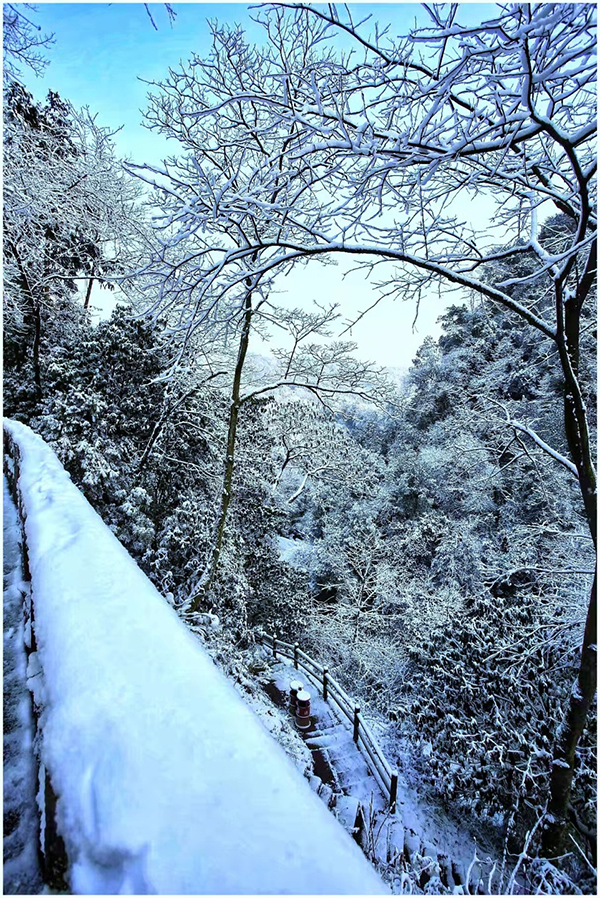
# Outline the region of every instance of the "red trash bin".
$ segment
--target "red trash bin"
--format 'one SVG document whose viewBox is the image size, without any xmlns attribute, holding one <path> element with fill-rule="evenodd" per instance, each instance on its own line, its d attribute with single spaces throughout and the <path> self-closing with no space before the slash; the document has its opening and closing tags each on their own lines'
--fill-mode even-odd
<svg viewBox="0 0 600 898">
<path fill-rule="evenodd" d="M 303 690 L 303 683 L 298 680 L 293 680 L 290 684 L 290 692 L 289 705 L 291 713 L 295 716 L 297 711 L 297 696 L 298 692 Z"/>
<path fill-rule="evenodd" d="M 298 692 L 296 697 L 297 699 L 296 724 L 299 729 L 307 729 L 311 726 L 310 711 L 310 693 L 303 689 Z"/>
</svg>

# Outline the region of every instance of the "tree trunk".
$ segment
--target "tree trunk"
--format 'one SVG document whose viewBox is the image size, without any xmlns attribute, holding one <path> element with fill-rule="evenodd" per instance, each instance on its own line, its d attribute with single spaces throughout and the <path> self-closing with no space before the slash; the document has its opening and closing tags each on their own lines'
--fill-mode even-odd
<svg viewBox="0 0 600 898">
<path fill-rule="evenodd" d="M 240 392 L 243 368 L 247 352 L 253 311 L 252 304 L 252 294 L 250 289 L 245 297 L 243 324 L 233 382 L 229 415 L 227 443 L 219 513 L 214 529 L 209 558 L 199 583 L 198 592 L 192 604 L 192 611 L 198 611 L 202 601 L 214 579 L 220 556 L 231 497 L 235 460 L 235 451 L 239 410 L 241 405 Z"/>
<path fill-rule="evenodd" d="M 597 652 L 596 637 L 597 615 L 597 594 L 596 575 L 594 578 L 584 636 L 580 667 L 572 690 L 568 707 L 556 737 L 554 748 L 550 787 L 550 799 L 542 841 L 542 849 L 545 856 L 556 856 L 562 853 L 565 831 L 568 820 L 571 788 L 574 773 L 575 751 L 585 725 L 588 712 L 593 701 L 596 689 L 596 662 Z"/>
<path fill-rule="evenodd" d="M 34 336 L 32 354 L 34 379 L 36 390 L 36 397 L 38 401 L 42 399 L 42 387 L 41 378 L 40 355 L 41 333 L 41 310 L 38 302 L 34 300 L 33 304 L 32 313 L 34 328 Z"/>
<path fill-rule="evenodd" d="M 92 289 L 94 281 L 94 276 L 93 272 L 89 279 L 84 302 L 84 310 L 87 311 L 89 307 Z"/>
<path fill-rule="evenodd" d="M 579 671 L 571 692 L 568 706 L 555 738 L 550 783 L 550 799 L 542 839 L 542 850 L 545 855 L 556 856 L 562 852 L 569 812 L 576 748 L 585 726 L 587 715 L 596 691 L 596 664 L 597 582 L 594 574 L 583 639 Z M 577 468 L 580 488 L 589 528 L 595 547 L 597 543 L 597 521 L 596 478 L 590 444 L 585 407 L 578 378 L 580 319 L 581 309 L 585 295 L 563 302 L 562 286 L 557 283 L 556 298 L 557 330 L 556 340 L 565 381 L 564 394 L 564 423 L 570 454 Z M 596 267 L 595 248 L 587 267 L 590 271 Z"/>
<path fill-rule="evenodd" d="M 41 311 L 39 299 L 39 289 L 32 286 L 29 280 L 28 275 L 17 247 L 13 241 L 8 241 L 17 262 L 24 288 L 30 304 L 30 309 L 31 319 L 33 323 L 34 334 L 32 354 L 34 381 L 36 389 L 36 397 L 38 401 L 42 398 L 42 392 L 40 359 L 41 329 Z"/>
</svg>

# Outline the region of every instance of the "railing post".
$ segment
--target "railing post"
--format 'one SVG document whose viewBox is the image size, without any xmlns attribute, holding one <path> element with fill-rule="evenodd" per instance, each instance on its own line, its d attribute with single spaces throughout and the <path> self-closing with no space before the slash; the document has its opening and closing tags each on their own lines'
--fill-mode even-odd
<svg viewBox="0 0 600 898">
<path fill-rule="evenodd" d="M 354 722 L 353 741 L 358 745 L 359 731 L 359 721 L 360 707 L 355 705 L 354 714 Z"/>
<path fill-rule="evenodd" d="M 324 668 L 323 673 L 323 688 L 322 692 L 324 701 L 327 701 L 328 695 L 328 668 Z"/>
<path fill-rule="evenodd" d="M 396 808 L 397 796 L 398 778 L 398 774 L 397 770 L 393 770 L 391 776 L 390 801 L 390 805 L 389 805 L 391 813 L 395 813 Z"/>
<path fill-rule="evenodd" d="M 298 653 L 299 645 L 296 641 L 296 643 L 294 643 L 294 665 L 297 670 L 299 668 L 298 657 Z"/>
</svg>

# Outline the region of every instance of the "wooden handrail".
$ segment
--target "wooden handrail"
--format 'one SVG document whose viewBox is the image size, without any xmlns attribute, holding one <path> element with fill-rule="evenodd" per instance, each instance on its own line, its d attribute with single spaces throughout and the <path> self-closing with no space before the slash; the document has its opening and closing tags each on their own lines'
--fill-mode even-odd
<svg viewBox="0 0 600 898">
<path fill-rule="evenodd" d="M 316 686 L 320 689 L 325 700 L 332 700 L 349 722 L 353 724 L 356 746 L 363 755 L 371 772 L 388 797 L 391 811 L 395 811 L 397 796 L 398 775 L 397 770 L 393 769 L 385 757 L 372 731 L 365 722 L 353 700 L 330 674 L 328 668 L 324 668 L 298 647 L 298 643 L 291 645 L 265 633 L 258 641 L 273 648 L 274 655 L 278 653 L 292 660 L 297 668 L 302 669 Z"/>
<path fill-rule="evenodd" d="M 298 649 L 298 657 L 303 659 L 320 677 L 323 673 L 323 668 L 319 665 L 312 659 L 308 656 L 302 650 Z"/>
</svg>

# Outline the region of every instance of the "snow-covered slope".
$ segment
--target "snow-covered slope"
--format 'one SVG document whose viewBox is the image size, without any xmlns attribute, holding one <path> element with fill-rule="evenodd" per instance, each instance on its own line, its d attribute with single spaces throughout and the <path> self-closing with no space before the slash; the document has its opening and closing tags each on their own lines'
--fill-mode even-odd
<svg viewBox="0 0 600 898">
<path fill-rule="evenodd" d="M 203 650 L 72 483 L 52 451 L 25 425 L 4 421 L 21 452 L 19 490 L 24 506 L 41 676 L 35 677 L 37 698 L 42 702 L 42 754 L 58 797 L 59 824 L 71 862 L 71 887 L 78 893 L 240 894 L 383 893 L 386 889 L 345 831 L 332 817 Z"/>
</svg>

